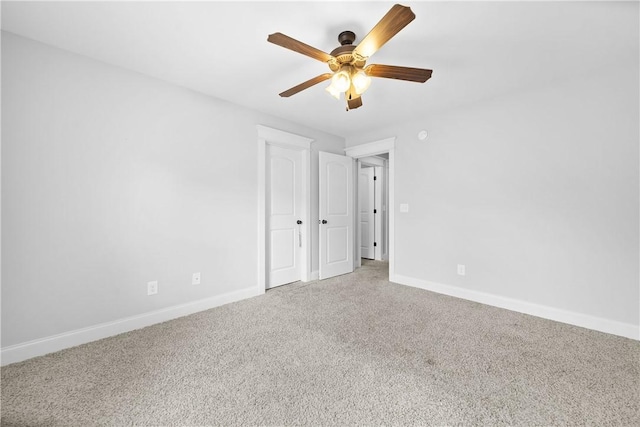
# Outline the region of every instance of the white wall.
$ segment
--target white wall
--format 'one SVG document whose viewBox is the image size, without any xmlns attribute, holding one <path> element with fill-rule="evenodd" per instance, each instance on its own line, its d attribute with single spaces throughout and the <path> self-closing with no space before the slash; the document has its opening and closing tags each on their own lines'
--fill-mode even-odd
<svg viewBox="0 0 640 427">
<path fill-rule="evenodd" d="M 343 153 L 344 139 L 224 102 L 173 85 L 3 32 L 2 44 L 2 348 L 106 322 L 256 286 L 257 282 L 257 123 L 315 139 L 312 155 L 312 192 L 317 195 L 318 150 Z M 146 282 L 159 280 L 159 295 L 146 296 Z M 202 272 L 202 286 L 191 286 L 191 273 Z M 313 221 L 317 221 L 317 196 L 312 207 Z M 318 269 L 317 250 L 313 252 L 313 268 Z"/>
<path fill-rule="evenodd" d="M 478 292 L 551 308 L 600 320 L 637 335 L 639 319 L 639 149 L 638 60 L 629 57 L 629 67 L 609 70 L 506 95 L 414 122 L 373 130 L 367 134 L 346 140 L 348 147 L 396 135 L 396 181 L 395 272 L 413 284 L 439 284 L 467 292 Z M 466 264 L 466 277 L 456 274 L 456 264 Z M 418 141 L 417 133 L 428 128 L 428 141 Z M 409 203 L 410 213 L 399 213 L 399 203 Z"/>
</svg>

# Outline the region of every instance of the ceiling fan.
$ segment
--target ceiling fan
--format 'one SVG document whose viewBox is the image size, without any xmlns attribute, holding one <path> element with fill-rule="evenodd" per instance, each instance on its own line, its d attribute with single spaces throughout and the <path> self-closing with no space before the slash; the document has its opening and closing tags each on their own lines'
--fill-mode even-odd
<svg viewBox="0 0 640 427">
<path fill-rule="evenodd" d="M 292 38 L 281 33 L 275 33 L 268 36 L 268 41 L 275 44 L 328 64 L 331 72 L 322 74 L 280 93 L 280 97 L 288 97 L 324 81 L 331 79 L 331 84 L 326 90 L 338 100 L 343 92 L 347 103 L 346 111 L 362 106 L 362 95 L 367 89 L 371 82 L 371 77 L 388 78 L 423 83 L 431 77 L 433 70 L 388 65 L 374 64 L 366 65 L 366 61 L 372 55 L 416 17 L 409 7 L 395 4 L 361 41 L 358 45 L 352 45 L 356 37 L 352 31 L 344 31 L 338 35 L 338 39 L 341 45 L 329 54 Z"/>
</svg>

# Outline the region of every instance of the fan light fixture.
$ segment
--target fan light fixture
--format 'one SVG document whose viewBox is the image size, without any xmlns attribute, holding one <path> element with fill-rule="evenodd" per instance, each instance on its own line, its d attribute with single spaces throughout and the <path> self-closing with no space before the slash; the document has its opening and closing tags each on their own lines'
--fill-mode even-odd
<svg viewBox="0 0 640 427">
<path fill-rule="evenodd" d="M 344 92 L 347 111 L 358 108 L 362 106 L 362 94 L 367 90 L 371 83 L 371 77 L 392 79 L 423 83 L 431 78 L 432 70 L 427 69 L 377 64 L 366 64 L 370 56 L 374 53 L 416 17 L 409 7 L 396 4 L 380 20 L 358 45 L 353 45 L 357 35 L 351 31 L 343 31 L 338 36 L 340 46 L 328 53 L 294 39 L 281 33 L 273 33 L 268 36 L 267 41 L 324 63 L 328 65 L 331 71 L 319 75 L 278 94 L 282 97 L 290 97 L 321 82 L 331 79 L 331 85 L 325 89 L 333 97 L 340 100 L 340 94 Z"/>
<path fill-rule="evenodd" d="M 352 84 L 356 94 L 360 95 L 366 91 L 371 82 L 371 78 L 365 74 L 364 70 L 357 70 L 353 67 L 349 65 L 343 65 L 340 69 L 333 74 L 331 78 L 331 82 L 330 86 L 326 88 L 327 92 L 336 99 L 340 99 L 340 94 L 345 93 L 350 89 Z"/>
</svg>

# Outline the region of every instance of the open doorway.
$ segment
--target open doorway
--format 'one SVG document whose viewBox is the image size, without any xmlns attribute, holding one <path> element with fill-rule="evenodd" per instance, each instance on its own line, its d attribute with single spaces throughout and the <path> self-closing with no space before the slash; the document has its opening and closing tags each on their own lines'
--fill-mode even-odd
<svg viewBox="0 0 640 427">
<path fill-rule="evenodd" d="M 357 160 L 358 178 L 358 209 L 360 258 L 380 261 L 388 259 L 388 217 L 387 213 L 388 195 L 387 177 L 388 173 L 387 162 L 388 155 L 386 153 L 381 155 L 362 158 Z"/>
<path fill-rule="evenodd" d="M 378 235 L 386 236 L 386 242 L 382 247 L 386 247 L 387 254 L 384 258 L 388 259 L 389 263 L 389 280 L 393 282 L 395 269 L 394 238 L 395 205 L 394 184 L 395 162 L 394 163 L 395 147 L 395 137 L 393 137 L 369 143 L 358 145 L 345 149 L 346 155 L 356 159 L 358 165 L 382 161 L 384 168 L 382 169 L 384 177 L 386 192 L 386 196 L 381 199 L 386 201 L 385 212 L 386 218 L 380 220 L 381 227 L 386 224 L 386 230 Z M 361 234 L 360 215 L 355 215 L 354 225 L 356 232 L 354 238 L 354 268 L 362 266 L 361 249 Z M 354 211 L 360 213 L 359 198 L 359 184 L 354 194 L 356 209 Z M 359 175 L 361 168 L 355 168 L 354 177 L 359 179 Z"/>
</svg>

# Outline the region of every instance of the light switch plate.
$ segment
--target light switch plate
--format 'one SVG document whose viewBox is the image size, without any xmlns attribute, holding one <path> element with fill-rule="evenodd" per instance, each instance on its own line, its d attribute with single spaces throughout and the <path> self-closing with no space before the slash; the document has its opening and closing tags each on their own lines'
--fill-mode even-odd
<svg viewBox="0 0 640 427">
<path fill-rule="evenodd" d="M 403 213 L 408 213 L 409 211 L 409 205 L 405 203 L 401 203 L 403 204 L 400 204 L 400 212 Z"/>
</svg>

